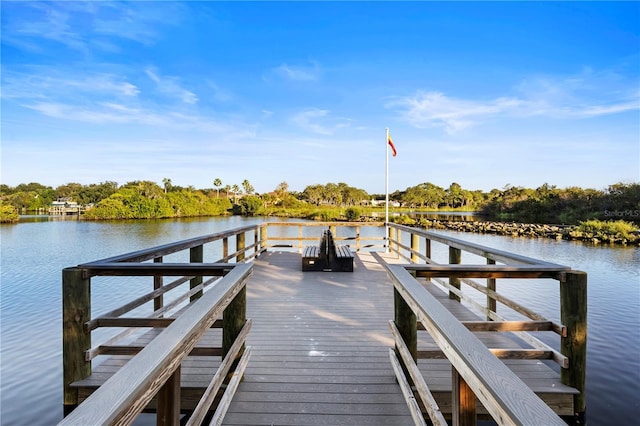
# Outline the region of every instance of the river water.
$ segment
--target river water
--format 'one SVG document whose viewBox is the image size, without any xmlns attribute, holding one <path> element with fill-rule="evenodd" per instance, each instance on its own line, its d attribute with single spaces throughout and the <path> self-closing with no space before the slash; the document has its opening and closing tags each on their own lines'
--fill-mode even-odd
<svg viewBox="0 0 640 426">
<path fill-rule="evenodd" d="M 26 219 L 17 224 L 0 226 L 1 265 L 0 299 L 0 425 L 47 425 L 57 423 L 62 417 L 61 270 L 65 267 L 158 245 L 260 222 L 262 218 L 235 217 L 146 221 L 92 222 L 53 219 L 44 217 Z M 444 234 L 503 250 L 570 266 L 588 272 L 589 329 L 587 379 L 587 418 L 590 425 L 636 425 L 640 407 L 640 275 L 640 248 L 592 246 L 570 242 L 538 239 L 516 239 L 498 236 L 437 231 Z M 543 284 L 537 289 L 499 281 L 500 290 L 551 319 L 558 319 L 557 284 Z M 123 294 L 109 292 L 94 294 L 94 306 L 100 305 L 100 298 L 129 297 L 124 288 Z"/>
</svg>

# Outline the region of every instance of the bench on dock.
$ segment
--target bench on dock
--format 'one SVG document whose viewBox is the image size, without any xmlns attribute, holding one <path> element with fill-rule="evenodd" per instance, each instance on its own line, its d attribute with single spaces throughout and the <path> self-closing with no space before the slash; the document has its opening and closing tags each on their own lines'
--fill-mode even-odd
<svg viewBox="0 0 640 426">
<path fill-rule="evenodd" d="M 327 231 L 325 231 L 318 246 L 308 246 L 304 247 L 302 255 L 302 271 L 317 271 L 330 270 L 330 265 L 329 265 L 327 248 L 328 242 L 328 238 Z"/>
<path fill-rule="evenodd" d="M 336 245 L 333 239 L 331 232 L 327 230 L 328 241 L 329 263 L 332 271 L 341 272 L 353 272 L 353 266 L 354 256 L 349 247 L 345 245 Z"/>
<path fill-rule="evenodd" d="M 348 246 L 344 245 L 336 245 L 330 230 L 328 230 L 323 233 L 319 246 L 308 246 L 304 247 L 302 255 L 302 271 L 323 271 L 346 272 L 353 272 L 353 264 L 354 256 Z"/>
</svg>

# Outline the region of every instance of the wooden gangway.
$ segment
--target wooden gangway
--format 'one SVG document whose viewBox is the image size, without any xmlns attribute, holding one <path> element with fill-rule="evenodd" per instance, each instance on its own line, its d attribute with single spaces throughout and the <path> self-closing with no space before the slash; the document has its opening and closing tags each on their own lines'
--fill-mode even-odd
<svg viewBox="0 0 640 426">
<path fill-rule="evenodd" d="M 389 425 L 443 423 L 447 418 L 458 424 L 474 424 L 477 418 L 491 417 L 499 424 L 557 424 L 578 419 L 584 411 L 584 324 L 586 312 L 574 290 L 587 284 L 583 274 L 560 266 L 486 248 L 412 228 L 390 225 L 389 250 L 378 244 L 382 238 L 361 236 L 360 224 L 348 224 L 336 233 L 337 224 L 266 223 L 107 259 L 65 270 L 66 285 L 85 288 L 92 276 L 152 276 L 155 290 L 132 305 L 154 302 L 153 313 L 145 319 L 125 314 L 133 308 L 114 310 L 93 319 L 85 305 L 82 318 L 78 318 L 77 294 L 64 297 L 70 307 L 64 316 L 75 320 L 65 322 L 65 389 L 66 424 L 106 423 L 127 424 L 142 410 L 158 411 L 158 424 L 177 424 L 180 414 L 192 415 L 189 424 L 204 423 L 238 425 Z M 562 312 L 561 323 L 547 320 L 497 293 L 496 280 L 511 278 L 559 280 L 562 309 L 569 311 L 563 300 L 576 304 L 571 313 Z M 323 227 L 331 226 L 336 239 L 350 244 L 356 252 L 354 272 L 301 272 L 302 245 L 318 239 Z M 197 318 L 192 305 L 203 311 L 199 334 L 177 351 L 166 350 L 169 360 L 159 373 L 147 367 L 144 379 L 130 376 L 140 369 L 133 364 L 165 363 L 154 353 L 178 340 L 176 329 L 186 325 L 185 317 Z M 124 344 L 114 339 L 92 346 L 87 330 L 108 326 L 144 327 Z M 185 282 L 191 303 L 168 310 L 163 287 L 179 287 Z M 475 313 L 472 308 L 479 302 L 467 298 L 460 285 L 480 286 L 475 278 L 486 280 L 487 303 Z M 561 347 L 553 349 L 526 333 L 545 330 L 560 335 Z M 449 265 L 437 264 L 431 257 L 431 242 L 449 245 Z M 220 242 L 223 256 L 215 264 L 203 262 L 204 244 Z M 529 318 L 508 322 L 497 315 L 499 303 Z M 486 256 L 487 264 L 462 265 L 460 251 Z M 189 263 L 168 263 L 164 257 L 187 249 Z M 275 229 L 279 227 L 295 230 L 291 236 Z M 402 244 L 402 234 L 408 234 L 411 245 Z M 91 358 L 107 358 L 92 367 Z M 74 344 L 74 332 L 85 339 Z M 131 395 L 115 395 L 124 387 Z M 161 279 L 184 276 L 168 283 Z M 560 374 L 550 364 L 559 363 Z M 76 323 L 75 332 L 66 329 Z"/>
</svg>

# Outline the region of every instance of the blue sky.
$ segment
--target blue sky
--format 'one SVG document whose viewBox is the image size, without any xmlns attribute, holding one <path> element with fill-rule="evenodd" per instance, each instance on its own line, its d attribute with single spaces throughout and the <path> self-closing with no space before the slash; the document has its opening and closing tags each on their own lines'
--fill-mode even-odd
<svg viewBox="0 0 640 426">
<path fill-rule="evenodd" d="M 341 182 L 375 193 L 385 192 L 385 127 L 389 128 L 399 154 L 389 164 L 391 192 L 428 181 L 444 187 L 455 181 L 468 189 L 490 190 L 508 185 L 534 187 L 544 184 L 602 189 L 615 182 L 640 182 L 640 2 L 584 2 L 406 2 L 6 2 L 1 2 L 2 182 L 11 186 L 32 181 L 54 186 L 70 182 L 89 183 L 171 179 L 177 186 L 212 187 L 215 177 L 232 186 L 248 179 L 258 192 L 268 192 L 285 180 L 297 192 L 314 183 Z"/>
</svg>

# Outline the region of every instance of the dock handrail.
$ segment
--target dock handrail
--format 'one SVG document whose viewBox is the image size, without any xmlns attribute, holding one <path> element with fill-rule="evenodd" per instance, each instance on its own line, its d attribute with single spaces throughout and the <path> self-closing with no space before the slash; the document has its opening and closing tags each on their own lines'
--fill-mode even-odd
<svg viewBox="0 0 640 426">
<path fill-rule="evenodd" d="M 308 241 L 319 241 L 322 233 L 304 233 L 305 228 L 328 227 L 336 240 L 346 242 L 354 250 L 387 248 L 412 264 L 387 266 L 395 288 L 396 320 L 392 327 L 398 347 L 404 345 L 409 349 L 399 352 L 405 370 L 411 371 L 407 354 L 418 360 L 417 346 L 410 336 L 416 334 L 419 326 L 433 333 L 452 332 L 451 342 L 434 337 L 440 348 L 439 354 L 431 353 L 430 357 L 448 357 L 453 366 L 459 393 L 476 394 L 498 422 L 537 418 L 546 419 L 549 413 L 527 394 L 524 409 L 520 401 L 522 386 L 535 396 L 524 384 L 513 382 L 513 377 L 499 368 L 508 369 L 481 344 L 467 342 L 470 331 L 513 331 L 535 348 L 526 354 L 524 350 L 495 353 L 499 358 L 529 358 L 554 359 L 561 367 L 561 382 L 578 390 L 573 405 L 577 418 L 584 414 L 586 403 L 585 391 L 586 349 L 586 274 L 568 267 L 490 248 L 412 227 L 390 224 L 388 237 L 378 230 L 372 235 L 361 236 L 361 227 L 385 228 L 381 222 L 265 222 L 189 239 L 82 264 L 63 271 L 63 341 L 65 414 L 71 413 L 69 422 L 83 414 L 76 414 L 93 396 L 77 408 L 79 394 L 69 385 L 90 376 L 91 360 L 100 354 L 128 354 L 147 362 L 138 361 L 142 374 L 136 375 L 136 389 L 120 370 L 110 379 L 119 385 L 102 386 L 94 394 L 119 411 L 118 417 L 125 425 L 161 389 L 158 397 L 174 399 L 157 414 L 168 418 L 176 415 L 175 399 L 179 400 L 180 359 L 188 354 L 229 355 L 229 368 L 243 350 L 245 337 L 251 322 L 245 318 L 246 290 L 244 285 L 246 278 L 240 271 L 251 270 L 250 261 L 268 249 L 301 250 Z M 550 321 L 497 292 L 496 278 L 551 278 L 560 282 L 561 323 Z M 100 276 L 153 277 L 153 290 L 122 306 L 94 318 L 91 314 L 91 278 Z M 453 329 L 439 327 L 452 320 L 431 307 L 432 297 L 415 278 L 425 278 L 444 287 L 451 298 L 471 305 L 487 315 L 487 322 L 459 323 Z M 149 347 L 157 341 L 173 340 L 182 333 L 204 332 L 210 327 L 224 328 L 222 348 L 196 348 L 193 341 L 177 343 L 179 356 L 174 352 L 164 354 L 175 358 L 171 361 L 151 359 Z M 117 340 L 129 335 L 137 327 L 166 328 L 145 347 L 116 345 Z M 225 376 L 221 366 L 192 419 L 192 424 L 207 411 Z M 91 348 L 91 331 L 99 327 L 127 327 L 126 331 L 101 345 Z M 552 331 L 560 335 L 560 352 L 551 348 L 524 331 Z M 450 264 L 437 264 L 431 257 L 431 242 L 448 245 Z M 497 312 L 498 302 L 533 321 L 505 321 Z M 205 264 L 204 247 L 211 243 L 221 244 L 221 258 Z M 153 301 L 153 314 L 143 318 L 122 317 L 126 313 Z M 462 251 L 486 258 L 487 265 L 460 265 Z M 486 307 L 464 294 L 461 283 L 487 295 Z M 165 304 L 162 296 L 188 282 L 188 288 L 181 296 Z M 210 303 L 214 312 L 202 323 L 188 321 Z M 165 262 L 165 256 L 188 251 L 189 263 Z M 159 381 L 153 393 L 138 393 L 148 384 L 146 376 L 153 376 Z M 129 406 L 117 398 L 122 389 L 127 389 L 131 399 L 137 401 Z M 225 293 L 216 301 L 214 296 L 228 285 L 238 289 L 238 294 Z M 236 363 L 239 376 L 251 351 L 247 348 L 243 360 Z M 188 301 L 189 305 L 175 319 L 168 316 Z M 518 398 L 498 395 L 499 391 L 517 392 Z M 272 232 L 277 227 L 297 230 L 297 235 L 283 231 Z M 402 233 L 410 235 L 411 246 L 402 243 Z M 155 363 L 160 370 L 148 371 L 143 369 Z M 481 371 L 488 374 L 488 379 L 474 377 Z M 474 354 L 481 346 L 483 350 L 479 359 Z M 499 378 L 491 373 L 493 367 L 498 368 Z M 471 278 L 486 279 L 486 286 Z M 217 406 L 222 411 L 228 397 Z M 177 277 L 170 282 L 163 282 L 165 277 Z M 474 397 L 465 401 L 474 407 Z M 222 322 L 217 316 L 224 310 Z M 235 237 L 235 245 L 228 241 Z"/>
<path fill-rule="evenodd" d="M 349 246 L 350 250 L 358 252 L 364 249 L 376 249 L 384 247 L 385 239 L 385 235 L 372 235 L 366 236 L 361 234 L 362 228 L 382 228 L 383 222 L 333 222 L 266 222 L 261 225 L 261 245 L 264 249 L 273 248 L 293 248 L 302 253 L 304 246 L 320 241 L 322 237 L 322 232 L 320 229 L 312 235 L 304 235 L 303 229 L 308 228 L 329 228 L 336 242 Z M 292 229 L 297 229 L 297 235 L 281 235 L 275 236 L 268 230 L 272 228 Z"/>
<path fill-rule="evenodd" d="M 513 351 L 507 350 L 495 350 L 491 351 L 499 358 L 553 359 L 560 367 L 560 377 L 563 384 L 578 390 L 573 399 L 574 416 L 579 422 L 583 422 L 586 406 L 586 391 L 587 287 L 587 278 L 584 272 L 573 270 L 569 267 L 494 249 L 425 230 L 397 224 L 389 224 L 388 238 L 390 251 L 412 263 L 403 265 L 403 270 L 411 279 L 422 278 L 440 285 L 448 292 L 449 298 L 465 304 L 486 316 L 487 321 L 462 322 L 461 327 L 475 331 L 510 331 L 529 344 L 534 349 Z M 497 278 L 550 278 L 559 281 L 560 323 L 550 321 L 497 291 Z M 527 331 L 552 331 L 560 336 L 560 351 L 553 349 Z M 448 246 L 448 264 L 439 264 L 432 259 L 432 241 Z M 508 321 L 498 313 L 499 303 L 531 321 Z M 461 264 L 463 251 L 486 259 L 486 264 Z M 481 304 L 463 291 L 462 283 L 486 296 L 486 305 Z M 427 329 L 422 323 L 416 324 L 415 316 L 413 322 L 406 322 L 405 337 L 417 332 L 418 328 Z M 417 347 L 411 351 L 415 358 L 439 358 L 444 351 L 418 354 Z M 409 234 L 410 246 L 402 243 L 402 234 Z M 473 278 L 486 279 L 486 284 L 482 284 Z M 413 343 L 410 338 L 408 343 L 411 348 Z"/>
<path fill-rule="evenodd" d="M 452 365 L 454 377 L 460 376 L 457 381 L 459 386 L 468 386 L 498 424 L 561 425 L 566 424 L 541 400 L 507 367 L 488 351 L 486 347 L 425 289 L 415 279 L 402 265 L 385 265 L 393 282 L 395 291 L 411 311 L 429 332 Z M 458 415 L 465 415 L 472 411 L 472 415 L 475 420 L 475 403 L 469 402 L 467 397 L 466 406 L 458 407 Z M 458 396 L 454 395 L 454 407 Z M 407 312 L 398 314 L 402 317 Z"/>
<path fill-rule="evenodd" d="M 166 419 L 168 424 L 178 424 L 180 393 L 180 366 L 183 359 L 194 349 L 195 345 L 221 314 L 230 325 L 223 329 L 223 343 L 222 354 L 224 358 L 205 395 L 215 395 L 236 358 L 243 356 L 238 365 L 246 365 L 246 359 L 250 353 L 250 348 L 244 348 L 244 341 L 252 322 L 245 319 L 246 301 L 246 282 L 252 271 L 252 264 L 237 264 L 207 292 L 189 306 L 157 336 L 82 403 L 58 424 L 63 425 L 112 424 L 130 424 L 155 395 L 165 403 L 158 405 L 158 416 Z M 220 266 L 213 264 L 198 265 L 197 274 L 216 276 L 220 275 Z M 213 399 L 209 396 L 208 403 L 202 404 L 193 415 L 203 418 Z M 170 275 L 177 272 L 171 267 L 164 269 L 158 264 L 152 273 Z M 215 413 L 221 417 L 225 413 Z M 100 272 L 108 274 L 107 269 Z"/>
</svg>

